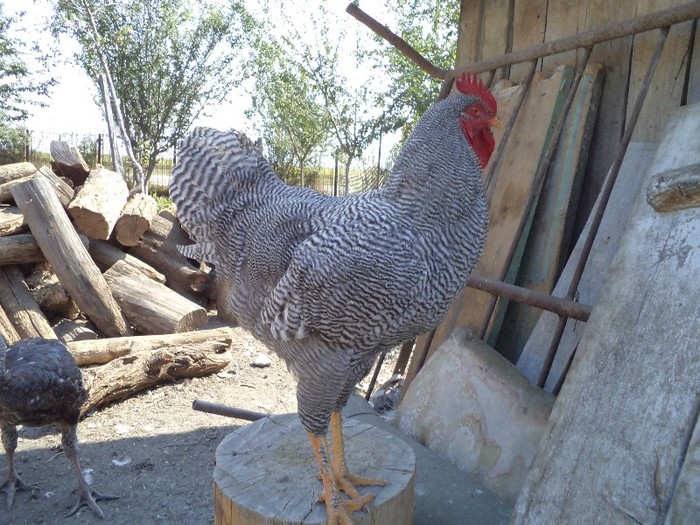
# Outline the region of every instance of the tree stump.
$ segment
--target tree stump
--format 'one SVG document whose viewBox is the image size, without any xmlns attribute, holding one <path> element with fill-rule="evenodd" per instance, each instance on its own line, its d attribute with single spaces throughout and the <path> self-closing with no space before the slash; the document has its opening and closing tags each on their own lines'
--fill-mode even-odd
<svg viewBox="0 0 700 525">
<path fill-rule="evenodd" d="M 325 524 L 327 520 L 325 504 L 317 502 L 323 486 L 317 477 L 317 465 L 311 446 L 296 413 L 261 419 L 238 429 L 224 438 L 217 448 L 214 475 L 214 512 L 216 525 L 244 524 L 248 525 L 297 524 Z M 413 492 L 415 477 L 415 455 L 408 444 L 383 430 L 358 420 L 344 419 L 343 423 L 348 469 L 354 474 L 388 480 L 388 485 L 381 487 L 359 487 L 361 494 L 374 493 L 375 497 L 368 510 L 354 513 L 352 519 L 355 525 L 380 523 L 386 525 L 410 524 L 412 520 Z"/>
</svg>

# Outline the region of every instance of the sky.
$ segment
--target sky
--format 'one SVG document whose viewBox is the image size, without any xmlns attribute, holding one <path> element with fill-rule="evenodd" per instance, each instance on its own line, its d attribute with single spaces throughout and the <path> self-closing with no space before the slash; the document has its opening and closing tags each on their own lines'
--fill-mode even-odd
<svg viewBox="0 0 700 525">
<path fill-rule="evenodd" d="M 48 105 L 43 108 L 31 107 L 32 114 L 25 124 L 30 131 L 50 134 L 57 133 L 93 134 L 106 132 L 106 128 L 100 108 L 95 103 L 95 89 L 91 81 L 80 67 L 71 63 L 58 64 L 52 69 L 52 75 L 58 79 L 58 85 L 53 88 Z M 52 13 L 51 1 L 43 0 L 4 0 L 4 12 L 8 17 L 20 11 L 26 12 L 20 23 L 13 27 L 16 37 L 30 41 L 37 38 L 52 42 L 52 38 L 42 28 Z M 196 125 L 204 125 L 224 129 L 234 127 L 245 130 L 251 125 L 244 113 L 250 97 L 242 89 L 230 98 L 235 101 L 207 108 L 204 115 L 197 120 Z M 358 31 L 370 31 L 344 12 L 348 0 L 336 0 L 327 2 L 328 7 L 350 26 L 356 24 Z M 61 48 L 65 57 L 70 57 L 78 46 L 74 41 L 64 38 L 61 42 Z M 369 12 L 383 23 L 385 12 L 377 5 Z M 253 0 L 247 0 L 253 6 L 258 3 Z"/>
</svg>

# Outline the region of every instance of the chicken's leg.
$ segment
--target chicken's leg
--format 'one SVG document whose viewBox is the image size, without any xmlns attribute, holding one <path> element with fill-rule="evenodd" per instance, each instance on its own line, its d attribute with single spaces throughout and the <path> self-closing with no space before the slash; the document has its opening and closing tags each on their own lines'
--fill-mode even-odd
<svg viewBox="0 0 700 525">
<path fill-rule="evenodd" d="M 76 444 L 77 440 L 76 431 L 76 425 L 65 425 L 62 430 L 62 444 L 65 456 L 69 460 L 78 480 L 78 500 L 70 511 L 66 516 L 74 515 L 84 504 L 100 518 L 104 518 L 104 514 L 96 502 L 99 500 L 110 500 L 119 498 L 119 496 L 105 495 L 98 493 L 92 489 L 83 476 L 79 463 Z"/>
<path fill-rule="evenodd" d="M 331 460 L 331 466 L 340 489 L 349 495 L 354 505 L 360 505 L 351 510 L 358 510 L 364 507 L 375 497 L 372 493 L 361 497 L 354 485 L 365 486 L 383 486 L 388 483 L 386 480 L 370 478 L 354 475 L 349 473 L 346 462 L 342 429 L 342 417 L 340 410 L 335 410 L 331 412 L 330 425 L 333 452 Z"/>
<path fill-rule="evenodd" d="M 351 521 L 338 488 L 333 471 L 329 464 L 328 457 L 328 445 L 326 435 L 320 437 L 308 432 L 309 442 L 310 440 L 320 471 L 320 475 L 323 483 L 324 491 L 320 499 L 326 503 L 328 519 L 328 525 L 351 525 Z"/>
<path fill-rule="evenodd" d="M 6 454 L 8 465 L 8 473 L 6 478 L 0 487 L 0 492 L 7 492 L 7 501 L 8 509 L 12 509 L 15 493 L 19 490 L 31 490 L 37 487 L 23 483 L 17 474 L 14 465 L 14 453 L 17 446 L 18 436 L 16 426 L 3 423 L 1 428 L 2 438 L 2 443 Z"/>
</svg>

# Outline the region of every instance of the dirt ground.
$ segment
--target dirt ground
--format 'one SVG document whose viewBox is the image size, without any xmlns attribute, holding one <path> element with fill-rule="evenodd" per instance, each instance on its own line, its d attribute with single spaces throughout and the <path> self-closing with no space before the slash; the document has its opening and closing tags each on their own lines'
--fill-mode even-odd
<svg viewBox="0 0 700 525">
<path fill-rule="evenodd" d="M 192 401 L 199 399 L 271 414 L 296 412 L 295 381 L 282 361 L 241 330 L 236 330 L 236 336 L 244 339 L 243 351 L 232 353 L 229 368 L 209 377 L 183 380 L 151 389 L 97 411 L 79 423 L 78 431 L 81 466 L 88 481 L 97 492 L 121 496 L 116 500 L 98 502 L 106 517 L 102 521 L 85 508 L 70 518 L 63 518 L 75 502 L 76 478 L 60 448 L 60 434 L 52 427 L 20 428 L 15 462 L 21 477 L 26 483 L 39 485 L 33 492 L 17 492 L 12 510 L 8 511 L 4 501 L 0 501 L 0 524 L 84 524 L 105 523 L 131 525 L 166 524 L 172 523 L 194 525 L 213 523 L 213 500 L 212 477 L 216 447 L 229 432 L 247 422 L 192 410 Z M 273 361 L 269 367 L 259 368 L 251 365 L 259 352 L 264 352 Z M 386 362 L 380 380 L 386 379 L 394 366 Z M 0 461 L 0 474 L 4 479 L 6 462 L 3 452 Z M 313 461 L 310 447 L 309 459 Z"/>
</svg>

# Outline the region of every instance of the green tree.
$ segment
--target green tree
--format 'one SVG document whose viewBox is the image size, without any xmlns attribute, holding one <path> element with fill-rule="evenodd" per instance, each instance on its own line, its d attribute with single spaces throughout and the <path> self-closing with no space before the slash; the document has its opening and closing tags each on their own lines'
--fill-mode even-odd
<svg viewBox="0 0 700 525">
<path fill-rule="evenodd" d="M 288 148 L 298 167 L 301 187 L 306 185 L 305 168 L 308 160 L 326 144 L 329 138 L 330 124 L 323 106 L 319 93 L 309 75 L 302 69 L 288 62 L 279 46 L 265 38 L 263 32 L 257 40 L 255 56 L 252 62 L 254 70 L 255 83 L 252 95 L 253 109 L 247 112 L 250 118 L 255 112 L 263 124 L 265 141 L 269 150 L 274 150 L 278 163 L 284 159 L 283 149 Z"/>
<path fill-rule="evenodd" d="M 207 106 L 223 101 L 227 95 L 240 81 L 237 71 L 242 38 L 250 23 L 242 2 L 232 2 L 225 7 L 219 2 L 186 2 L 182 0 L 127 0 L 105 4 L 97 0 L 58 0 L 53 25 L 55 34 L 67 33 L 75 37 L 82 47 L 76 59 L 98 86 L 102 69 L 98 58 L 101 52 L 111 73 L 129 141 L 139 162 L 144 166 L 146 185 L 157 163 L 158 156 L 173 148 Z M 94 20 L 94 29 L 87 15 L 88 9 Z"/>
<path fill-rule="evenodd" d="M 396 0 L 387 5 L 396 17 L 396 32 L 414 48 L 436 66 L 446 69 L 453 69 L 456 58 L 457 34 L 459 26 L 460 0 Z M 418 119 L 434 102 L 438 95 L 441 83 L 420 69 L 415 64 L 394 48 L 384 43 L 380 52 L 387 61 L 386 71 L 391 79 L 383 100 L 388 109 L 400 122 L 404 139 L 408 137 Z"/>
<path fill-rule="evenodd" d="M 51 87 L 57 82 L 52 77 L 38 81 L 26 61 L 27 51 L 23 43 L 16 39 L 11 38 L 8 33 L 11 25 L 17 21 L 15 18 L 5 16 L 3 3 L 0 1 L 0 123 L 5 123 L 25 120 L 29 115 L 28 105 L 34 104 L 43 105 L 43 97 L 47 96 Z M 37 64 L 41 64 L 46 57 L 41 55 L 38 48 L 34 46 L 30 51 Z M 38 75 L 42 75 L 44 71 L 40 71 Z"/>
</svg>

